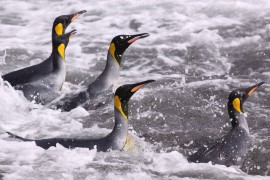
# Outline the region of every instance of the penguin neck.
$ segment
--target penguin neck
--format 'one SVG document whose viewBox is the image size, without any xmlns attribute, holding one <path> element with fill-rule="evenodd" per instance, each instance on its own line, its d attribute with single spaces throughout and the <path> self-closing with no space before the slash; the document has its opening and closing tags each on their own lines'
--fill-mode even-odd
<svg viewBox="0 0 270 180">
<path fill-rule="evenodd" d="M 241 127 L 239 128 L 246 130 L 247 133 L 249 133 L 249 129 L 248 124 L 246 120 L 245 116 L 243 112 L 239 112 L 232 108 L 228 108 L 230 120 L 231 120 L 232 127 L 233 129 Z"/>
<path fill-rule="evenodd" d="M 54 38 L 58 36 L 55 31 L 54 29 L 55 27 L 53 25 L 52 34 L 52 45 L 53 47 L 53 42 Z"/>
<path fill-rule="evenodd" d="M 128 116 L 126 112 L 125 114 L 125 118 L 123 115 L 117 108 L 114 108 L 115 118 L 115 124 L 113 132 L 114 130 L 118 131 L 117 127 L 120 126 L 127 126 L 128 124 Z M 127 132 L 127 127 L 126 130 Z"/>
<path fill-rule="evenodd" d="M 124 148 L 126 141 L 128 129 L 128 119 L 125 118 L 120 111 L 116 108 L 114 108 L 115 118 L 115 123 L 114 127 L 112 131 L 109 135 L 110 140 L 112 143 L 113 150 L 114 149 L 120 149 Z M 126 116 L 127 118 L 129 117 L 127 116 Z"/>
<path fill-rule="evenodd" d="M 109 51 L 108 50 L 107 58 L 106 67 L 96 80 L 88 86 L 88 93 L 93 94 L 91 93 L 101 92 L 113 86 L 115 82 L 117 82 L 119 74 L 120 66 L 113 58 Z"/>
<path fill-rule="evenodd" d="M 53 70 L 58 70 L 62 68 L 65 64 L 65 60 L 62 58 L 57 49 L 55 51 L 53 48 L 53 51 L 51 55 L 52 59 L 52 62 Z"/>
</svg>

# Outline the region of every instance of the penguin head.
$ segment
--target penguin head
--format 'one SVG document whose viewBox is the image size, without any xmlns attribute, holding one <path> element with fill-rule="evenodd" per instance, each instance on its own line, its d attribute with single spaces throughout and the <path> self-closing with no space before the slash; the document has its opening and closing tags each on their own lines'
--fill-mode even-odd
<svg viewBox="0 0 270 180">
<path fill-rule="evenodd" d="M 53 40 L 53 51 L 58 53 L 63 60 L 65 60 L 65 50 L 69 42 L 69 40 L 72 36 L 76 34 L 77 31 L 75 30 L 73 30 L 68 33 L 58 36 L 54 37 Z"/>
<path fill-rule="evenodd" d="M 65 29 L 68 27 L 71 22 L 72 22 L 82 14 L 86 12 L 86 10 L 82 10 L 84 11 L 80 11 L 76 13 L 68 15 L 62 15 L 56 18 L 53 24 L 53 28 L 52 33 L 53 31 L 53 36 L 56 35 L 63 35 L 65 33 Z"/>
<path fill-rule="evenodd" d="M 114 98 L 114 102 L 115 108 L 119 110 L 119 111 L 127 121 L 128 119 L 128 102 L 129 100 L 135 92 L 145 85 L 154 81 L 156 80 L 148 80 L 146 81 L 134 84 L 127 84 L 120 87 L 116 90 Z"/>
<path fill-rule="evenodd" d="M 139 39 L 144 38 L 150 35 L 147 33 L 141 33 L 143 34 L 129 35 L 119 35 L 113 38 L 110 45 L 109 50 L 110 54 L 113 58 L 119 65 L 121 64 L 122 56 L 126 49 L 134 42 Z"/>
<path fill-rule="evenodd" d="M 233 113 L 236 112 L 240 113 L 244 113 L 243 106 L 244 102 L 246 101 L 248 97 L 254 93 L 257 88 L 263 84 L 264 84 L 264 82 L 260 82 L 260 83 L 254 85 L 247 88 L 245 88 L 237 89 L 231 92 L 228 99 L 228 107 L 229 113 Z"/>
</svg>

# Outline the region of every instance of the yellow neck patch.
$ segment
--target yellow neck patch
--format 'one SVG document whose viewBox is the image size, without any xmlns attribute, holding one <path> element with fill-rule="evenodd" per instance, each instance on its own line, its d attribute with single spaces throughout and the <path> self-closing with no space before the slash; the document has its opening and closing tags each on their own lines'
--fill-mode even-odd
<svg viewBox="0 0 270 180">
<path fill-rule="evenodd" d="M 56 34 L 58 35 L 62 35 L 63 33 L 63 27 L 62 23 L 60 23 L 56 25 L 55 30 Z"/>
<path fill-rule="evenodd" d="M 116 51 L 115 44 L 113 43 L 111 43 L 109 49 L 109 51 L 111 55 L 118 65 L 119 65 L 119 64 L 115 57 L 115 49 Z"/>
<path fill-rule="evenodd" d="M 239 98 L 235 98 L 232 103 L 235 110 L 239 112 L 241 112 L 241 110 L 240 103 L 241 103 Z"/>
<path fill-rule="evenodd" d="M 65 59 L 65 45 L 64 44 L 60 44 L 58 47 L 58 52 L 62 58 L 64 61 Z"/>
<path fill-rule="evenodd" d="M 121 102 L 118 96 L 115 96 L 114 99 L 114 104 L 115 106 L 126 120 L 128 121 L 128 119 L 124 112 L 123 111 L 122 107 L 121 106 Z"/>
</svg>

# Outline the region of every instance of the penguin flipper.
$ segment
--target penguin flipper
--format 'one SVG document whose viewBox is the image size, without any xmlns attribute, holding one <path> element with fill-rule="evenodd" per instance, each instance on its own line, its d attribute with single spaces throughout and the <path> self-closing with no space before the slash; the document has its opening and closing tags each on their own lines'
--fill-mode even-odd
<svg viewBox="0 0 270 180">
<path fill-rule="evenodd" d="M 187 158 L 189 162 L 192 162 L 199 163 L 200 161 L 201 156 L 208 150 L 204 147 L 200 147 L 202 148 L 198 149 L 198 151 L 188 156 L 188 158 Z"/>
<path fill-rule="evenodd" d="M 213 159 L 215 155 L 217 150 L 221 147 L 223 142 L 221 137 L 221 139 L 216 139 L 211 141 L 213 142 L 207 144 L 207 146 L 202 146 L 202 147 L 198 149 L 198 151 L 192 154 L 188 157 L 188 161 L 191 162 L 197 162 L 195 163 L 205 162 L 205 163 L 210 161 L 210 159 Z"/>
<path fill-rule="evenodd" d="M 89 98 L 86 93 L 86 92 L 83 91 L 77 94 L 73 95 L 71 95 L 67 96 L 60 100 L 61 101 L 56 103 L 58 104 L 52 105 L 56 107 L 56 109 L 61 109 L 63 111 L 70 111 L 75 108 L 79 106 L 85 102 L 85 101 L 89 99 Z"/>
<path fill-rule="evenodd" d="M 9 132 L 5 132 L 10 135 L 11 138 L 15 138 L 23 141 L 35 141 L 33 140 L 21 137 Z"/>
<path fill-rule="evenodd" d="M 48 139 L 34 140 L 21 137 L 14 134 L 10 132 L 5 132 L 10 135 L 11 138 L 15 138 L 26 142 L 33 141 L 35 142 L 37 146 L 41 147 L 46 150 L 50 148 L 51 146 L 55 146 L 56 147 L 57 140 L 55 139 Z"/>
</svg>

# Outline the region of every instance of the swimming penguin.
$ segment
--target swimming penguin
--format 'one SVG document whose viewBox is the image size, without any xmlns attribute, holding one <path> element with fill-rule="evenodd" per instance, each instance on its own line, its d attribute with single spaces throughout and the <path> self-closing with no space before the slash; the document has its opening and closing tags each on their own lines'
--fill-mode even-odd
<svg viewBox="0 0 270 180">
<path fill-rule="evenodd" d="M 202 163 L 206 163 L 211 161 L 214 164 L 219 164 L 228 166 L 235 165 L 242 165 L 245 159 L 247 153 L 251 145 L 251 139 L 247 122 L 244 113 L 243 107 L 244 103 L 249 96 L 254 93 L 255 90 L 265 82 L 262 82 L 247 88 L 243 89 L 238 89 L 231 92 L 228 99 L 228 111 L 232 126 L 232 129 L 224 136 L 208 146 L 209 147 L 204 147 L 200 149 L 195 153 L 188 157 L 188 160 L 192 162 Z"/>
<path fill-rule="evenodd" d="M 124 147 L 127 140 L 128 124 L 128 102 L 132 95 L 138 90 L 146 84 L 155 81 L 153 80 L 147 80 L 149 81 L 139 82 L 141 83 L 123 85 L 116 90 L 114 97 L 114 103 L 115 123 L 114 127 L 111 133 L 104 137 L 99 139 L 83 139 L 61 138 L 55 138 L 35 140 L 28 139 L 20 137 L 9 132 L 7 132 L 10 136 L 24 141 L 35 141 L 36 145 L 46 149 L 50 148 L 52 146 L 56 146 L 56 144 L 60 144 L 66 148 L 87 148 L 92 149 L 96 147 L 97 151 L 103 151 L 105 152 L 109 150 L 122 150 Z"/>
<path fill-rule="evenodd" d="M 114 84 L 118 79 L 119 72 L 123 54 L 128 47 L 134 42 L 139 39 L 149 36 L 148 32 L 143 34 L 129 35 L 119 35 L 113 38 L 110 44 L 107 55 L 107 61 L 106 66 L 104 70 L 99 77 L 84 90 L 79 93 L 75 94 L 71 94 L 66 96 L 55 103 L 49 106 L 55 108 L 65 111 L 69 111 L 75 108 L 80 105 L 82 105 L 85 103 L 90 103 L 91 99 L 99 93 L 112 88 Z"/>
<path fill-rule="evenodd" d="M 28 67 L 15 71 L 6 74 L 2 76 L 3 80 L 7 81 L 13 86 L 30 82 L 35 81 L 43 77 L 43 75 L 53 71 L 53 65 L 54 61 L 53 56 L 50 56 L 49 58 L 39 64 Z M 65 34 L 65 30 L 71 22 L 72 22 L 82 14 L 86 12 L 85 10 L 72 14 L 68 15 L 64 15 L 57 17 L 54 21 L 52 29 L 52 42 L 55 37 Z"/>
<path fill-rule="evenodd" d="M 51 101 L 59 95 L 58 93 L 61 88 L 63 83 L 64 83 L 66 74 L 65 59 L 65 50 L 68 44 L 70 37 L 74 35 L 76 32 L 76 30 L 72 30 L 71 32 L 59 36 L 55 36 L 53 39 L 53 48 L 51 56 L 52 58 L 52 69 L 51 71 L 47 73 L 43 73 L 42 76 L 37 76 L 30 82 L 29 82 L 15 86 L 15 89 L 23 91 L 25 97 L 29 100 L 34 100 L 38 103 L 42 103 L 43 104 Z"/>
</svg>

